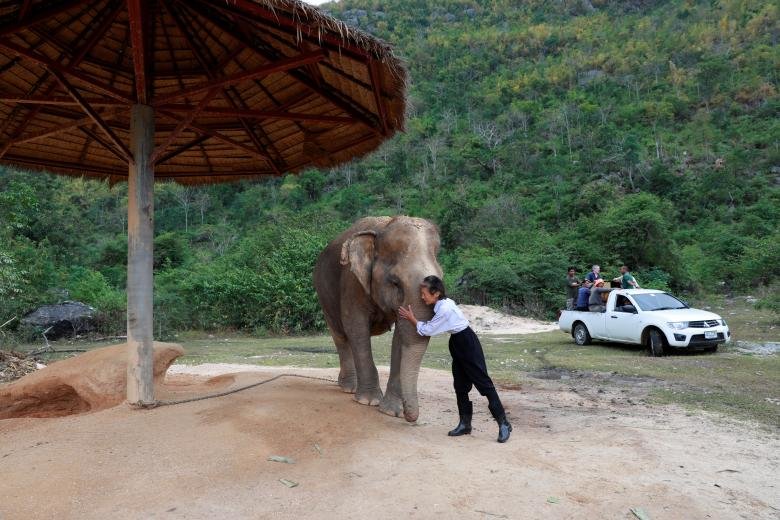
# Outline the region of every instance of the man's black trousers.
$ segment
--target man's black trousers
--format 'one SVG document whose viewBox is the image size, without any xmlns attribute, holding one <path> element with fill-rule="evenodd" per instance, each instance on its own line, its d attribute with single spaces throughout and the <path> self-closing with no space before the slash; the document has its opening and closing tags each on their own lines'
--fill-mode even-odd
<svg viewBox="0 0 780 520">
<path fill-rule="evenodd" d="M 468 396 L 473 385 L 484 396 L 488 399 L 490 412 L 496 420 L 504 415 L 504 409 L 491 379 L 488 374 L 483 351 L 478 338 L 471 328 L 468 327 L 462 331 L 451 335 L 449 342 L 449 348 L 452 358 L 452 370 L 457 401 L 460 414 L 472 414 L 472 408 Z"/>
</svg>

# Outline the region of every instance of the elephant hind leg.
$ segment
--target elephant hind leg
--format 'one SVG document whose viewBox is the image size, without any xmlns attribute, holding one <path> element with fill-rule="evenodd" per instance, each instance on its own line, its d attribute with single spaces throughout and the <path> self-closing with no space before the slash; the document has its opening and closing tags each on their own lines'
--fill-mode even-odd
<svg viewBox="0 0 780 520">
<path fill-rule="evenodd" d="M 339 357 L 340 365 L 340 370 L 338 378 L 338 383 L 343 392 L 355 394 L 357 387 L 357 374 L 351 348 L 346 338 L 334 336 L 334 339 Z"/>
</svg>

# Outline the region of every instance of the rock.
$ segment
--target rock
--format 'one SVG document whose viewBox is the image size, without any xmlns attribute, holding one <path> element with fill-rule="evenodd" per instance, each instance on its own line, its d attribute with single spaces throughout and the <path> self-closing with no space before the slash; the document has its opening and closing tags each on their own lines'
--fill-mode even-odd
<svg viewBox="0 0 780 520">
<path fill-rule="evenodd" d="M 66 301 L 60 304 L 42 306 L 23 317 L 20 321 L 24 325 L 45 330 L 51 328 L 45 335 L 51 339 L 56 339 L 90 331 L 94 329 L 94 323 L 95 309 L 83 303 L 74 301 Z"/>
<path fill-rule="evenodd" d="M 455 21 L 456 21 L 456 16 L 453 14 L 448 12 L 444 15 L 444 19 L 447 23 L 451 23 Z"/>
<path fill-rule="evenodd" d="M 472 8 L 468 8 L 463 10 L 463 13 L 470 18 L 474 18 L 476 15 L 476 9 Z"/>
<path fill-rule="evenodd" d="M 122 344 L 96 349 L 77 356 L 53 363 L 45 368 L 31 373 L 16 381 L 0 387 L 0 419 L 20 417 L 56 417 L 99 410 L 115 406 L 124 402 L 126 393 L 128 344 Z M 185 352 L 178 344 L 154 342 L 153 371 L 155 385 L 161 383 L 167 370 L 173 361 Z"/>
</svg>

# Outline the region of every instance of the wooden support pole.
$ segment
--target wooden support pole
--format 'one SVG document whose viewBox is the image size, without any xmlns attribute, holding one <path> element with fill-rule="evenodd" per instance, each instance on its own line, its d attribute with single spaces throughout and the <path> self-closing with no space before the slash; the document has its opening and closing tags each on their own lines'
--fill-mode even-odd
<svg viewBox="0 0 780 520">
<path fill-rule="evenodd" d="M 152 106 L 136 104 L 132 106 L 130 127 L 132 162 L 129 166 L 128 179 L 128 236 L 127 311 L 128 362 L 127 373 L 127 399 L 130 404 L 143 405 L 154 403 L 153 370 L 153 199 L 154 167 L 150 159 L 154 145 L 154 112 Z"/>
</svg>

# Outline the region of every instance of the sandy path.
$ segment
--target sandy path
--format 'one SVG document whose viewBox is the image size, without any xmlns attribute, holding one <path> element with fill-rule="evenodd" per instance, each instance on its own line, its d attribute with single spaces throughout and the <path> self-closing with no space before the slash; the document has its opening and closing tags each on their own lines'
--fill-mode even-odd
<svg viewBox="0 0 780 520">
<path fill-rule="evenodd" d="M 134 411 L 123 406 L 97 413 L 54 419 L 19 419 L 0 421 L 0 519 L 80 518 L 340 518 L 344 519 L 449 518 L 633 518 L 628 508 L 641 506 L 653 519 L 732 518 L 777 518 L 780 504 L 777 482 L 780 447 L 777 437 L 743 426 L 686 414 L 677 408 L 615 405 L 609 390 L 599 398 L 587 398 L 551 381 L 519 391 L 502 390 L 515 429 L 508 445 L 495 444 L 495 427 L 482 401 L 477 404 L 474 435 L 451 439 L 445 435 L 455 416 L 449 373 L 424 368 L 420 374 L 421 418 L 416 427 L 359 405 L 329 383 L 287 378 L 227 397 L 146 411 Z M 255 372 L 223 377 L 199 388 L 221 389 L 285 372 L 334 377 L 335 369 L 260 368 Z M 164 397 L 191 392 L 187 385 L 202 378 L 184 374 L 188 367 L 175 367 Z M 290 465 L 266 461 L 271 454 L 292 457 L 297 463 Z M 226 368 L 212 366 L 193 369 L 212 374 Z M 301 483 L 297 488 L 285 488 L 280 477 Z"/>
<path fill-rule="evenodd" d="M 525 334 L 558 330 L 558 325 L 553 322 L 546 322 L 533 319 L 506 314 L 486 306 L 466 305 L 459 305 L 459 307 L 469 321 L 473 329 L 479 334 Z"/>
</svg>

